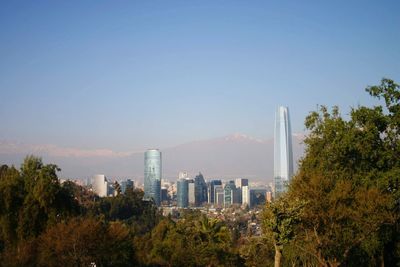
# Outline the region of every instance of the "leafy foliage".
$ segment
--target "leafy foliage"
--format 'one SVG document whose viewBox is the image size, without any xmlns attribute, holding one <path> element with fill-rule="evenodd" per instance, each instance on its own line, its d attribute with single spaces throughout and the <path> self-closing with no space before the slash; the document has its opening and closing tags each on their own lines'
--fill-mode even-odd
<svg viewBox="0 0 400 267">
<path fill-rule="evenodd" d="M 300 221 L 303 210 L 305 203 L 297 199 L 290 199 L 284 195 L 271 203 L 267 204 L 264 210 L 263 216 L 264 228 L 266 235 L 271 239 L 275 249 L 275 266 L 281 266 L 281 261 L 282 253 L 284 246 L 290 243 L 296 236 L 296 228 Z"/>
<path fill-rule="evenodd" d="M 100 266 L 126 266 L 134 263 L 133 235 L 140 235 L 150 230 L 157 224 L 160 216 L 157 209 L 151 202 L 143 201 L 143 192 L 129 189 L 126 194 L 111 198 L 99 198 L 78 185 L 68 181 L 60 184 L 57 175 L 58 167 L 53 164 L 44 165 L 41 159 L 33 156 L 27 156 L 18 171 L 14 166 L 1 165 L 0 171 L 0 266 L 88 266 L 93 262 Z"/>
<path fill-rule="evenodd" d="M 151 235 L 136 239 L 135 243 L 138 245 L 138 253 L 140 253 L 137 258 L 143 259 L 142 265 L 152 265 L 193 266 L 237 266 L 244 263 L 237 253 L 233 250 L 231 240 L 231 234 L 226 226 L 222 221 L 215 219 L 210 219 L 203 215 L 199 217 L 192 217 L 187 220 L 182 220 L 175 222 L 167 218 L 159 223 L 151 233 Z M 146 249 L 151 253 L 145 253 Z"/>
<path fill-rule="evenodd" d="M 295 242 L 313 256 L 322 266 L 357 265 L 366 264 L 365 257 L 372 259 L 368 263 L 398 262 L 400 255 L 395 255 L 389 245 L 397 242 L 393 237 L 398 228 L 399 218 L 399 199 L 400 153 L 399 120 L 400 112 L 399 105 L 400 97 L 399 86 L 389 79 L 383 79 L 381 85 L 367 88 L 368 92 L 373 96 L 384 98 L 386 106 L 366 107 L 359 107 L 351 109 L 350 120 L 344 120 L 339 111 L 336 106 L 330 111 L 323 105 L 319 111 L 310 113 L 306 120 L 305 125 L 310 132 L 305 140 L 306 152 L 300 163 L 299 172 L 293 180 L 286 198 L 291 200 L 302 199 L 306 204 L 302 212 Z"/>
</svg>

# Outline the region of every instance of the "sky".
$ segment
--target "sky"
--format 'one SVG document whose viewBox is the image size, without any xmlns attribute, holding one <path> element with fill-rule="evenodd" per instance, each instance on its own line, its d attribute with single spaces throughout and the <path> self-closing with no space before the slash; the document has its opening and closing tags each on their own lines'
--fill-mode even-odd
<svg viewBox="0 0 400 267">
<path fill-rule="evenodd" d="M 32 144 L 47 144 L 84 149 L 110 149 L 116 151 L 129 151 L 153 147 L 164 148 L 187 142 L 228 135 L 237 132 L 263 139 L 273 137 L 274 112 L 278 105 L 289 106 L 293 132 L 304 132 L 304 117 L 322 104 L 329 106 L 338 105 L 344 114 L 357 105 L 373 105 L 380 103 L 368 96 L 363 88 L 379 83 L 383 76 L 400 82 L 400 1 L 126 1 L 0 1 L 0 140 L 10 140 Z"/>
</svg>

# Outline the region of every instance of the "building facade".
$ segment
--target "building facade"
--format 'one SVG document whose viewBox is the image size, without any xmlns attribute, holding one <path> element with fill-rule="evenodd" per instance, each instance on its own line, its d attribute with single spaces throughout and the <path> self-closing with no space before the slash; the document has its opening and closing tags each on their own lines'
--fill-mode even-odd
<svg viewBox="0 0 400 267">
<path fill-rule="evenodd" d="M 134 187 L 134 181 L 130 179 L 126 179 L 128 180 L 121 181 L 121 193 L 125 194 L 126 190 L 129 189 L 133 189 Z"/>
<path fill-rule="evenodd" d="M 194 179 L 195 193 L 195 206 L 199 207 L 202 206 L 203 203 L 207 203 L 207 185 L 203 176 L 200 172 Z"/>
<path fill-rule="evenodd" d="M 188 198 L 189 206 L 195 206 L 195 184 L 193 179 L 187 179 L 188 183 Z"/>
<path fill-rule="evenodd" d="M 243 194 L 242 189 L 244 186 L 248 186 L 248 179 L 238 178 L 239 179 L 235 179 L 235 184 L 237 191 L 238 202 L 239 204 L 243 204 Z"/>
<path fill-rule="evenodd" d="M 237 190 L 235 185 L 234 181 L 229 181 L 226 185 L 225 183 L 224 192 L 224 207 L 228 207 L 235 203 L 236 193 Z"/>
<path fill-rule="evenodd" d="M 265 188 L 251 188 L 249 193 L 250 197 L 250 205 L 248 206 L 252 207 L 260 205 L 265 205 L 266 201 L 266 197 L 267 191 Z"/>
<path fill-rule="evenodd" d="M 215 202 L 215 187 L 222 184 L 221 180 L 211 180 L 208 185 L 208 203 L 214 204 Z"/>
<path fill-rule="evenodd" d="M 161 152 L 157 149 L 153 149 L 145 151 L 144 170 L 144 198 L 148 200 L 152 199 L 157 206 L 160 206 L 161 200 L 161 187 L 162 169 Z"/>
<path fill-rule="evenodd" d="M 224 188 L 222 184 L 220 185 L 215 185 L 214 190 L 214 205 L 216 206 L 223 207 L 224 205 Z"/>
<path fill-rule="evenodd" d="M 99 174 L 100 175 L 95 175 L 92 180 L 92 191 L 100 197 L 104 197 L 108 196 L 109 192 L 109 186 L 110 186 L 105 175 Z"/>
<path fill-rule="evenodd" d="M 188 184 L 188 180 L 184 178 L 182 178 L 177 181 L 177 206 L 181 208 L 185 208 L 188 207 L 189 203 L 188 192 L 189 191 Z"/>
<path fill-rule="evenodd" d="M 243 185 L 241 189 L 242 193 L 242 205 L 248 205 L 249 207 L 251 206 L 250 199 L 250 189 L 248 185 L 244 186 Z"/>
<path fill-rule="evenodd" d="M 286 191 L 287 184 L 289 183 L 293 174 L 293 163 L 292 140 L 292 136 L 291 131 L 289 111 L 287 107 L 280 106 L 277 110 L 275 116 L 274 139 L 274 193 L 276 198 L 282 193 Z"/>
<path fill-rule="evenodd" d="M 248 179 L 238 178 L 236 179 L 235 180 L 235 186 L 238 188 L 242 188 L 244 186 L 248 186 Z"/>
</svg>

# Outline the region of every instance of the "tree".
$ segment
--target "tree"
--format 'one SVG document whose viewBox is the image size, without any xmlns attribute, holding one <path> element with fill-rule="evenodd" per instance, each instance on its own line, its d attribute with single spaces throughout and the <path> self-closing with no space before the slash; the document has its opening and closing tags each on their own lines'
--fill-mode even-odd
<svg viewBox="0 0 400 267">
<path fill-rule="evenodd" d="M 117 195 L 120 195 L 122 191 L 120 184 L 116 181 L 114 183 L 114 188 Z"/>
<path fill-rule="evenodd" d="M 203 215 L 199 217 L 193 217 L 193 212 L 185 219 L 181 219 L 177 223 L 168 218 L 161 221 L 151 232 L 151 236 L 147 236 L 136 238 L 135 243 L 137 246 L 137 258 L 142 260 L 142 265 L 171 266 L 238 266 L 243 265 L 243 262 L 238 254 L 234 251 L 230 233 L 224 222 L 214 219 L 209 219 Z"/>
<path fill-rule="evenodd" d="M 92 205 L 88 210 L 88 214 L 94 216 L 103 216 L 106 221 L 120 220 L 125 222 L 134 227 L 136 233 L 141 234 L 151 231 L 158 222 L 160 218 L 160 214 L 153 202 L 145 201 L 143 199 L 143 191 L 139 190 L 133 190 L 129 187 L 125 193 L 126 194 L 119 194 L 118 196 L 101 198 Z"/>
<path fill-rule="evenodd" d="M 274 266 L 274 246 L 270 239 L 264 236 L 258 237 L 260 236 L 255 236 L 244 239 L 244 243 L 240 247 L 240 254 L 245 260 L 245 266 L 254 267 Z"/>
<path fill-rule="evenodd" d="M 290 242 L 294 239 L 296 234 L 295 230 L 297 225 L 300 221 L 301 214 L 303 210 L 305 203 L 296 199 L 290 199 L 283 195 L 273 202 L 268 204 L 264 210 L 263 217 L 263 225 L 265 232 L 273 242 L 275 250 L 275 259 L 274 263 L 275 267 L 281 266 L 282 253 L 284 246 Z"/>
<path fill-rule="evenodd" d="M 98 220 L 91 218 L 81 219 L 77 218 L 66 222 L 60 223 L 50 228 L 39 237 L 38 262 L 38 266 L 90 266 L 92 262 L 99 266 L 128 266 L 133 263 L 133 248 L 130 233 L 128 229 L 124 224 L 117 222 L 106 224 Z"/>
<path fill-rule="evenodd" d="M 32 156 L 27 156 L 21 166 L 20 174 L 23 180 L 24 190 L 24 200 L 23 205 L 19 211 L 19 220 L 17 230 L 20 239 L 25 239 L 38 236 L 41 232 L 45 230 L 48 224 L 52 225 L 63 219 L 65 219 L 79 211 L 78 204 L 74 199 L 72 192 L 69 192 L 67 187 L 63 189 L 58 180 L 57 173 L 60 169 L 56 165 L 52 164 L 44 165 L 40 158 Z"/>
<path fill-rule="evenodd" d="M 2 250 L 1 247 L 15 245 L 17 240 L 16 224 L 18 226 L 18 215 L 21 208 L 24 202 L 24 191 L 23 180 L 18 170 L 13 167 L 9 167 L 6 165 L 2 165 L 0 173 L 0 240 L 2 244 L 0 246 L 0 251 Z"/>
<path fill-rule="evenodd" d="M 5 255 L 13 255 L 13 250 L 22 251 L 29 248 L 29 246 L 24 246 L 21 241 L 31 245 L 29 239 L 33 239 L 46 229 L 46 227 L 71 216 L 79 213 L 79 204 L 75 201 L 73 193 L 68 186 L 65 187 L 60 185 L 56 172 L 60 169 L 54 164 L 43 165 L 41 159 L 33 156 L 27 156 L 22 164 L 20 171 L 13 167 L 2 165 L 0 169 L 0 251 L 5 250 Z M 15 255 L 16 259 L 22 255 Z M 21 262 L 29 262 L 29 260 L 25 261 L 21 259 Z"/>
<path fill-rule="evenodd" d="M 302 213 L 299 233 L 296 240 L 316 258 L 322 266 L 338 266 L 348 264 L 361 265 L 366 256 L 382 265 L 388 256 L 393 262 L 397 256 L 392 254 L 393 248 L 389 251 L 387 245 L 393 242 L 399 219 L 399 214 L 400 141 L 400 97 L 399 86 L 391 80 L 383 79 L 381 85 L 366 88 L 372 96 L 385 99 L 386 106 L 366 107 L 361 106 L 351 110 L 350 119 L 346 121 L 340 114 L 339 109 L 335 106 L 330 113 L 326 107 L 322 106 L 319 111 L 313 112 L 307 117 L 305 125 L 310 132 L 305 140 L 306 152 L 300 163 L 299 172 L 291 183 L 288 194 L 288 198 L 305 200 L 306 204 Z"/>
</svg>

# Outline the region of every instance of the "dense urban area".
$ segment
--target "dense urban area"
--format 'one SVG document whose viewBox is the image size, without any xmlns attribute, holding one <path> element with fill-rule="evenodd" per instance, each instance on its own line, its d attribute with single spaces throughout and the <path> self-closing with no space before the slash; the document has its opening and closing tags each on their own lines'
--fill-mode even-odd
<svg viewBox="0 0 400 267">
<path fill-rule="evenodd" d="M 400 266 L 400 86 L 390 79 L 382 79 L 380 85 L 368 87 L 367 91 L 371 96 L 381 100 L 384 105 L 371 107 L 359 106 L 352 109 L 349 117 L 343 117 L 337 107 L 330 109 L 324 106 L 310 113 L 304 121 L 308 131 L 305 141 L 306 149 L 297 172 L 293 174 L 288 108 L 281 107 L 277 110 L 275 130 L 275 170 L 273 184 L 261 186 L 240 178 L 232 181 L 206 180 L 201 173 L 191 179 L 186 172 L 180 172 L 174 182 L 161 181 L 161 151 L 152 149 L 144 153 L 144 187 L 138 186 L 130 179 L 111 182 L 103 175 L 95 175 L 89 185 L 76 181 L 58 179 L 58 165 L 44 162 L 37 156 L 27 156 L 20 167 L 5 165 L 0 166 L 0 266 L 385 266 Z"/>
</svg>

